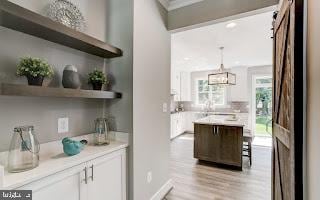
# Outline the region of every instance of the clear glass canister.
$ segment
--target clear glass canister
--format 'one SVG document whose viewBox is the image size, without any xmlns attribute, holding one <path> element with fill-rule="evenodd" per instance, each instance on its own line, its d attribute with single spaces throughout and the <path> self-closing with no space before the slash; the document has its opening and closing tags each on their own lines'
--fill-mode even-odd
<svg viewBox="0 0 320 200">
<path fill-rule="evenodd" d="M 8 171 L 12 173 L 16 173 L 26 171 L 34 168 L 38 166 L 39 164 L 39 157 L 40 145 L 35 135 L 34 134 L 34 127 L 32 126 L 23 126 L 21 127 L 17 127 L 14 129 L 14 133 L 11 141 L 8 158 Z"/>
<path fill-rule="evenodd" d="M 108 120 L 105 118 L 99 118 L 95 120 L 95 126 L 94 141 L 95 145 L 108 145 L 110 141 L 109 134 Z"/>
</svg>

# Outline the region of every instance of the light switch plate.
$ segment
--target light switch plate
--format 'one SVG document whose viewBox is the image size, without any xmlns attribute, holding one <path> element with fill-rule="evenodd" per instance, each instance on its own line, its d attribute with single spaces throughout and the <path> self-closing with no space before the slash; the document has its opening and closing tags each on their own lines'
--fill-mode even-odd
<svg viewBox="0 0 320 200">
<path fill-rule="evenodd" d="M 168 107 L 167 103 L 163 103 L 163 112 L 166 113 L 168 109 Z"/>
<path fill-rule="evenodd" d="M 147 174 L 147 183 L 151 183 L 152 181 L 152 173 L 150 170 Z"/>
<path fill-rule="evenodd" d="M 67 133 L 69 130 L 68 121 L 70 120 L 67 118 L 59 118 L 58 121 L 58 131 L 59 135 L 61 133 Z"/>
</svg>

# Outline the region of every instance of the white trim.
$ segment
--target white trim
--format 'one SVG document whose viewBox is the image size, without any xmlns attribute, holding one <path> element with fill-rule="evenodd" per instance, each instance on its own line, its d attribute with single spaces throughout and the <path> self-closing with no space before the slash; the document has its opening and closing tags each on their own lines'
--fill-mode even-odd
<svg viewBox="0 0 320 200">
<path fill-rule="evenodd" d="M 162 200 L 169 192 L 173 187 L 173 182 L 171 179 L 165 183 L 152 197 L 150 200 Z"/>
<path fill-rule="evenodd" d="M 203 1 L 204 0 L 172 0 L 174 1 L 170 1 L 169 4 L 168 11 L 174 10 L 179 8 L 187 6 Z"/>
</svg>

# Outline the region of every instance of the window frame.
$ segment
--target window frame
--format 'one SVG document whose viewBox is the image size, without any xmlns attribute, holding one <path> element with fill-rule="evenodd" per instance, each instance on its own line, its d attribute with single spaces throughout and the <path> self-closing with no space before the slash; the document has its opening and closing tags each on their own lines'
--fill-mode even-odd
<svg viewBox="0 0 320 200">
<path fill-rule="evenodd" d="M 199 107 L 205 105 L 205 103 L 199 103 L 199 93 L 200 95 L 199 88 L 199 81 L 205 81 L 208 79 L 204 77 L 202 78 L 198 78 L 194 79 L 195 83 L 195 105 Z M 223 86 L 222 85 L 223 89 L 223 104 L 215 104 L 216 107 L 226 107 L 227 103 L 227 87 Z M 207 85 L 209 86 L 209 90 L 208 93 L 209 99 L 212 99 L 213 92 L 212 91 L 212 87 L 211 85 Z"/>
</svg>

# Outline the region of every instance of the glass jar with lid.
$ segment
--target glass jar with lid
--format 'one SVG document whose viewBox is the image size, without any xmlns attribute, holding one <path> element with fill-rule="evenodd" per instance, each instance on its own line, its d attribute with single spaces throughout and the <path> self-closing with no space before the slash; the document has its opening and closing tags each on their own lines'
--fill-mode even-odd
<svg viewBox="0 0 320 200">
<path fill-rule="evenodd" d="M 32 126 L 20 126 L 22 127 L 18 127 L 14 128 L 14 131 L 10 145 L 10 147 L 8 157 L 8 171 L 12 173 L 14 173 L 26 171 L 35 168 L 39 165 L 39 157 L 40 145 L 34 133 L 34 127 Z"/>
</svg>

